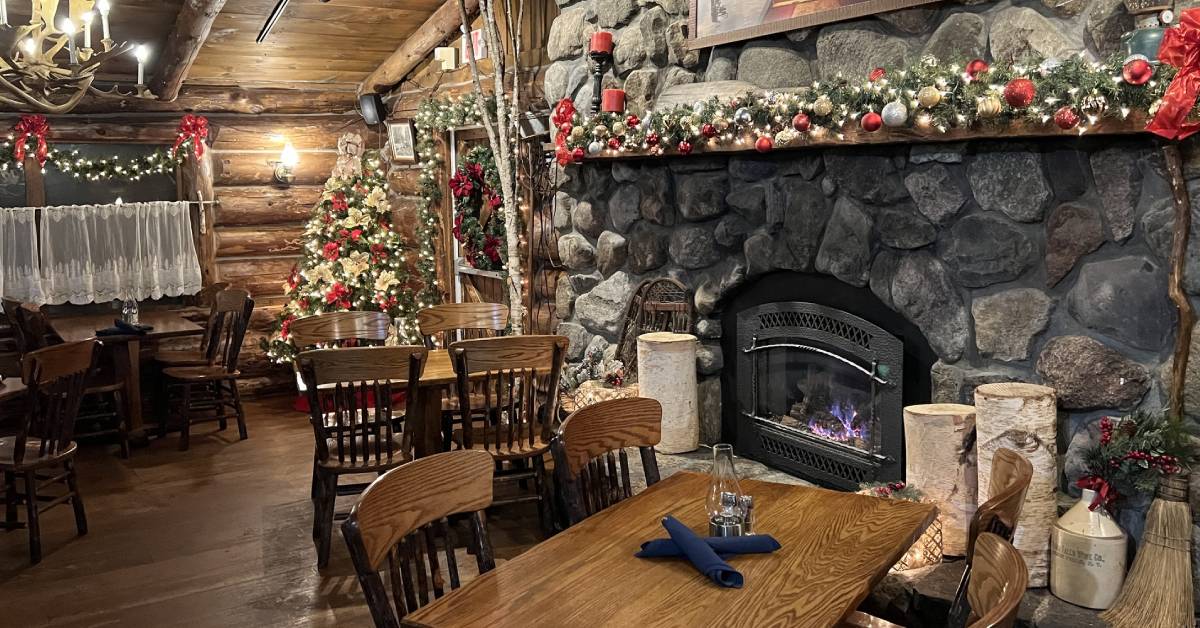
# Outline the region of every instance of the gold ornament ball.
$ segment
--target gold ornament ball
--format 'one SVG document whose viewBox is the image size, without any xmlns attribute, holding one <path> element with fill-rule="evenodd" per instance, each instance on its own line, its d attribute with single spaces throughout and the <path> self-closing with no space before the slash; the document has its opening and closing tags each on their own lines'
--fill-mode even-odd
<svg viewBox="0 0 1200 628">
<path fill-rule="evenodd" d="M 723 131 L 729 129 L 729 121 L 723 118 L 717 118 L 714 122 L 717 129 Z"/>
<path fill-rule="evenodd" d="M 620 136 L 625 134 L 627 130 L 625 124 L 621 122 L 617 122 L 613 124 L 612 130 L 614 135 Z"/>
<path fill-rule="evenodd" d="M 918 91 L 917 100 L 921 107 L 930 108 L 937 106 L 940 102 L 942 98 L 942 94 L 940 90 L 933 86 L 925 86 Z"/>
<path fill-rule="evenodd" d="M 832 111 L 833 105 L 829 98 L 821 95 L 813 104 L 813 112 L 819 116 L 828 116 Z"/>
<path fill-rule="evenodd" d="M 582 139 L 586 133 L 586 129 L 581 126 L 576 126 L 572 128 L 571 133 L 572 138 L 577 139 Z"/>
<path fill-rule="evenodd" d="M 981 98 L 978 102 L 977 107 L 977 114 L 983 118 L 992 118 L 997 116 L 1001 113 L 1003 105 L 998 97 L 992 95 Z"/>
<path fill-rule="evenodd" d="M 607 137 L 609 131 L 606 125 L 600 124 L 596 125 L 593 131 L 595 137 L 602 138 Z"/>
</svg>

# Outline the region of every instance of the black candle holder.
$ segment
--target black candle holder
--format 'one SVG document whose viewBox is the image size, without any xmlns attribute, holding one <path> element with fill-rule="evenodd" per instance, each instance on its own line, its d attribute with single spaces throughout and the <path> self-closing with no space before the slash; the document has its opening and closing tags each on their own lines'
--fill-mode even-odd
<svg viewBox="0 0 1200 628">
<path fill-rule="evenodd" d="M 612 63 L 613 55 L 611 52 L 596 51 L 589 51 L 589 57 L 592 63 L 591 66 L 593 78 L 593 90 L 591 104 L 591 114 L 595 115 L 600 112 L 602 103 L 602 91 L 603 75 Z"/>
</svg>

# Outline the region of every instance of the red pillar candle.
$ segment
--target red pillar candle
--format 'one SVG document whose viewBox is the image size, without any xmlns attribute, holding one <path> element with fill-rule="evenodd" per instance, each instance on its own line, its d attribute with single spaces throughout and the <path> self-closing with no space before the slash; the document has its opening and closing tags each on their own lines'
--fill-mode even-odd
<svg viewBox="0 0 1200 628">
<path fill-rule="evenodd" d="M 614 48 L 613 39 L 613 33 L 605 31 L 598 31 L 592 35 L 590 43 L 590 52 L 599 53 L 612 54 Z"/>
<path fill-rule="evenodd" d="M 624 91 L 619 89 L 605 89 L 602 94 L 602 112 L 622 113 L 625 109 L 625 103 L 626 95 Z"/>
</svg>

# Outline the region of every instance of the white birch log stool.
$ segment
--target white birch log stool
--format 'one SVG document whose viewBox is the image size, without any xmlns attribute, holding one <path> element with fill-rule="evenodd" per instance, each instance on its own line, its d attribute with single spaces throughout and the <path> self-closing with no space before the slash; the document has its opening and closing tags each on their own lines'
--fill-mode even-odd
<svg viewBox="0 0 1200 628">
<path fill-rule="evenodd" d="M 958 404 L 924 404 L 905 407 L 903 413 L 904 420 L 906 483 L 921 492 L 924 499 L 937 505 L 942 523 L 943 555 L 964 556 L 967 551 L 967 542 L 970 522 L 977 505 L 977 484 L 976 455 L 974 446 L 975 410 L 973 406 Z"/>
<path fill-rule="evenodd" d="M 658 400 L 662 407 L 662 425 L 661 440 L 656 449 L 664 453 L 672 454 L 693 451 L 699 447 L 699 425 L 696 366 L 697 339 L 694 335 L 665 332 L 650 332 L 637 337 L 638 380 L 641 396 Z"/>
<path fill-rule="evenodd" d="M 1014 545 L 1021 552 L 1029 570 L 1029 588 L 1046 587 L 1048 582 L 1050 532 L 1057 517 L 1056 502 L 1057 480 L 1056 417 L 1056 390 L 1044 386 L 1020 383 L 994 383 L 976 387 L 975 395 L 978 465 L 978 485 L 979 501 L 985 501 L 990 495 L 990 481 L 992 462 L 995 451 L 1000 448 L 1012 449 L 1028 459 L 1033 468 L 1033 475 L 1014 537 Z"/>
</svg>

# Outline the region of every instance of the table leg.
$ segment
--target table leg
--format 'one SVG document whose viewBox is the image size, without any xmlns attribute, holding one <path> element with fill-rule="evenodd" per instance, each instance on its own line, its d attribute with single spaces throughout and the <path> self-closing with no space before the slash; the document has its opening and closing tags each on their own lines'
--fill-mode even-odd
<svg viewBox="0 0 1200 628">
<path fill-rule="evenodd" d="M 129 418 L 129 436 L 131 441 L 139 445 L 145 444 L 148 440 L 144 430 L 140 370 L 140 350 L 141 342 L 137 339 L 130 339 L 126 344 L 127 351 L 126 390 L 127 410 Z"/>
<path fill-rule="evenodd" d="M 442 421 L 442 401 L 445 387 L 439 386 L 422 387 L 418 407 L 418 416 L 412 426 L 415 457 L 423 457 L 442 451 L 441 425 Z"/>
</svg>

